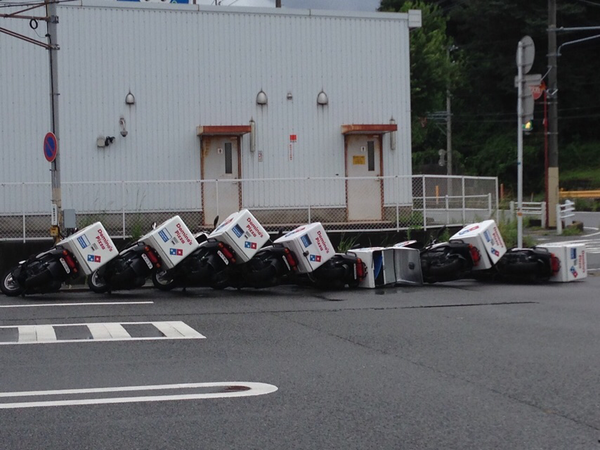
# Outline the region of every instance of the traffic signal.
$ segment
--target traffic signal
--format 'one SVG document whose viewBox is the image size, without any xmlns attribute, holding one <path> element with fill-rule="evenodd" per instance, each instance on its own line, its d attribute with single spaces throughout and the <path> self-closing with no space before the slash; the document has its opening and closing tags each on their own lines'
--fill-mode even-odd
<svg viewBox="0 0 600 450">
<path fill-rule="evenodd" d="M 532 120 L 530 120 L 522 124 L 523 131 L 524 133 L 529 134 L 533 129 L 533 124 Z"/>
</svg>

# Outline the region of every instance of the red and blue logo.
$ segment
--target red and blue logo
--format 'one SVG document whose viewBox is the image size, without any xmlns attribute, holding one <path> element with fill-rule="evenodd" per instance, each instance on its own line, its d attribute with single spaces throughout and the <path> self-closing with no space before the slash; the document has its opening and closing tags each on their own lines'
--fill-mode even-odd
<svg viewBox="0 0 600 450">
<path fill-rule="evenodd" d="M 257 244 L 253 242 L 247 241 L 245 243 L 245 248 L 256 249 L 257 249 Z"/>
<path fill-rule="evenodd" d="M 309 258 L 310 261 L 313 262 L 321 262 L 321 256 L 319 255 L 310 255 Z"/>
<path fill-rule="evenodd" d="M 100 263 L 101 261 L 101 256 L 99 255 L 95 255 L 91 254 L 87 256 L 87 261 L 89 262 Z"/>
<path fill-rule="evenodd" d="M 184 250 L 180 249 L 171 248 L 170 251 L 170 255 L 177 256 L 183 256 L 183 251 Z"/>
</svg>

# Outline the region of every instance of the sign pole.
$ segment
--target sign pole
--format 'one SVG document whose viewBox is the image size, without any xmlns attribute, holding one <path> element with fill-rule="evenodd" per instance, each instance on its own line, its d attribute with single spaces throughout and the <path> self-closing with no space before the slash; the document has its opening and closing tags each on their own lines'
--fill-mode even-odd
<svg viewBox="0 0 600 450">
<path fill-rule="evenodd" d="M 56 44 L 58 19 L 57 12 L 57 3 L 52 0 L 46 2 L 46 10 L 48 19 L 47 24 L 47 33 L 49 48 L 50 90 L 51 102 L 51 128 L 56 138 L 57 147 L 60 141 L 59 136 L 58 73 L 58 67 L 56 53 L 60 47 Z M 52 220 L 50 233 L 56 243 L 60 238 L 60 228 L 62 221 L 62 200 L 60 170 L 60 154 L 57 153 L 55 159 L 51 163 L 52 205 Z"/>
<path fill-rule="evenodd" d="M 517 56 L 518 76 L 517 74 L 518 94 L 517 111 L 518 133 L 518 155 L 517 159 L 518 177 L 517 182 L 518 186 L 517 211 L 517 248 L 523 248 L 523 230 L 522 207 L 523 175 L 523 106 L 524 84 L 524 79 L 523 74 L 524 70 L 524 53 L 523 49 L 524 45 L 522 41 L 519 41 L 518 45 Z"/>
</svg>

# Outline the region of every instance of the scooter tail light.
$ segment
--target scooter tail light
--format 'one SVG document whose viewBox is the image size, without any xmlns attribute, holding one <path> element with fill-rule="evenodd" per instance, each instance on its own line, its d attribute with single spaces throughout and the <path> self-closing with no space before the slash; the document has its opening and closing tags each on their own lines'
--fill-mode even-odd
<svg viewBox="0 0 600 450">
<path fill-rule="evenodd" d="M 362 280 L 366 277 L 365 265 L 360 258 L 357 258 L 356 265 L 356 275 L 358 280 Z"/>
<path fill-rule="evenodd" d="M 558 257 L 556 257 L 552 252 L 550 256 L 551 262 L 551 270 L 553 275 L 557 274 L 560 270 L 560 261 Z"/>
<path fill-rule="evenodd" d="M 78 273 L 77 265 L 75 261 L 71 255 L 67 250 L 63 250 L 63 253 L 64 259 L 68 266 L 74 273 Z"/>
<path fill-rule="evenodd" d="M 233 254 L 229 249 L 228 247 L 223 244 L 224 243 L 219 242 L 218 246 L 223 254 L 231 263 L 235 263 L 236 260 Z"/>
<path fill-rule="evenodd" d="M 481 259 L 481 255 L 478 249 L 474 246 L 470 244 L 469 245 L 469 250 L 474 266 L 478 265 Z"/>
<path fill-rule="evenodd" d="M 285 258 L 289 265 L 292 270 L 294 271 L 298 270 L 298 264 L 295 257 L 289 249 L 285 248 L 284 251 Z"/>
<path fill-rule="evenodd" d="M 148 246 L 146 246 L 145 249 L 144 249 L 147 255 L 150 260 L 155 266 L 159 267 L 159 262 L 158 258 L 153 249 Z"/>
</svg>

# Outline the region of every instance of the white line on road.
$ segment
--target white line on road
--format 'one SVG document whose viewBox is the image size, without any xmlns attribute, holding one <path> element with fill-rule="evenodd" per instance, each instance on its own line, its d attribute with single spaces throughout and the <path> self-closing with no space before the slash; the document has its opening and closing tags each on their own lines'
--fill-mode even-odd
<svg viewBox="0 0 600 450">
<path fill-rule="evenodd" d="M 272 393 L 278 390 L 276 386 L 264 383 L 254 382 L 215 382 L 211 383 L 190 383 L 165 385 L 131 386 L 107 388 L 74 389 L 38 391 L 10 392 L 0 393 L 0 398 L 44 397 L 74 395 L 125 392 L 184 389 L 202 389 L 223 388 L 221 391 L 189 394 L 127 397 L 98 398 L 62 400 L 28 401 L 9 403 L 0 403 L 0 409 L 8 409 L 55 406 L 88 405 L 167 401 L 242 397 L 263 395 Z"/>
<path fill-rule="evenodd" d="M 97 302 L 75 303 L 55 303 L 35 304 L 37 303 L 18 305 L 0 305 L 0 308 L 23 308 L 46 307 L 54 307 L 77 306 L 103 306 L 126 305 L 136 305 L 153 304 L 153 301 L 140 301 L 136 302 Z"/>
</svg>

